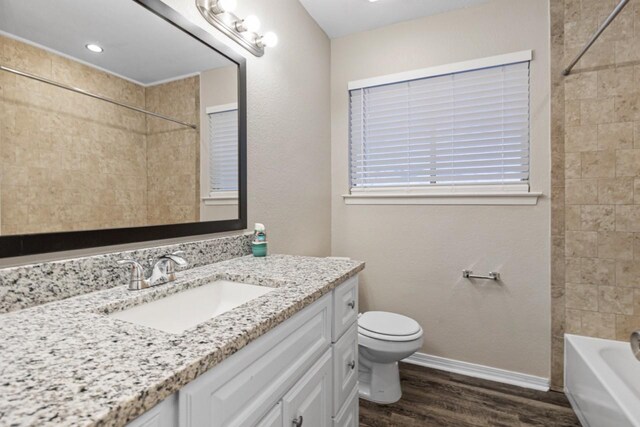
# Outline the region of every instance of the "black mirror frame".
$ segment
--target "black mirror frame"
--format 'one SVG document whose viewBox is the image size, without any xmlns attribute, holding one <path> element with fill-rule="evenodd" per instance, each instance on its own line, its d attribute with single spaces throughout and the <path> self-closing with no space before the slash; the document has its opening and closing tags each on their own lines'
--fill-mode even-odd
<svg viewBox="0 0 640 427">
<path fill-rule="evenodd" d="M 188 35 L 210 47 L 238 65 L 238 96 L 239 176 L 238 219 L 228 220 L 152 226 L 35 234 L 0 236 L 0 258 L 13 257 L 122 244 L 198 235 L 246 229 L 247 225 L 247 114 L 246 91 L 246 59 L 217 39 L 211 34 L 193 23 L 160 0 L 131 0 L 178 28 Z"/>
</svg>

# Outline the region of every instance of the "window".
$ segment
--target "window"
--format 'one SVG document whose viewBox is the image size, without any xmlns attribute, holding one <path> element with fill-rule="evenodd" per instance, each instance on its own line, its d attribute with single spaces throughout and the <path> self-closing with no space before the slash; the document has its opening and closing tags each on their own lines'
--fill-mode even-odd
<svg viewBox="0 0 640 427">
<path fill-rule="evenodd" d="M 529 70 L 531 51 L 513 54 L 415 72 L 351 83 L 349 92 L 350 132 L 349 138 L 351 194 L 400 191 L 404 194 L 462 192 L 468 193 L 529 192 Z"/>
<path fill-rule="evenodd" d="M 218 195 L 224 192 L 236 192 L 231 195 L 237 198 L 238 184 L 238 114 L 237 105 L 233 104 L 207 108 L 208 123 L 209 129 L 209 184 L 210 196 Z"/>
</svg>

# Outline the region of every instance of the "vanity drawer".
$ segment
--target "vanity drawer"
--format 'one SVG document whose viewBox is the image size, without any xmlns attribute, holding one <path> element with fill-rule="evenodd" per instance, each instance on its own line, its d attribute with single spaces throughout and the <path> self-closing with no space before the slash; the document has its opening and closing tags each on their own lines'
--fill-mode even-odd
<svg viewBox="0 0 640 427">
<path fill-rule="evenodd" d="M 340 410 L 354 387 L 357 386 L 358 372 L 358 358 L 357 325 L 355 322 L 333 347 L 333 414 L 336 415 Z"/>
<path fill-rule="evenodd" d="M 333 342 L 337 342 L 346 330 L 357 320 L 358 308 L 358 277 L 356 276 L 349 279 L 337 287 L 333 292 L 333 310 L 334 314 L 333 331 Z"/>
<path fill-rule="evenodd" d="M 201 427 L 244 426 L 255 425 L 278 401 L 330 346 L 331 336 L 331 295 L 327 295 L 244 348 L 186 386 L 179 392 L 180 404 L 180 427 Z"/>
<path fill-rule="evenodd" d="M 339 413 L 333 418 L 333 427 L 359 427 L 359 400 L 358 387 L 356 386 L 350 391 L 347 401 Z"/>
</svg>

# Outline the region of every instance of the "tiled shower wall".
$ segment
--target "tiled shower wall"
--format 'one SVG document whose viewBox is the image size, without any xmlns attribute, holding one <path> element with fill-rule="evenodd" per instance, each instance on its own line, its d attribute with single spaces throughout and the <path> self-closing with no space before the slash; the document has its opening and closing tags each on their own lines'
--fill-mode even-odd
<svg viewBox="0 0 640 427">
<path fill-rule="evenodd" d="M 552 86 L 552 148 L 553 158 L 552 231 L 553 251 L 552 255 L 553 341 L 552 385 L 557 388 L 562 385 L 562 337 L 564 332 L 608 339 L 627 340 L 632 331 L 640 328 L 640 4 L 632 1 L 578 64 L 570 76 L 563 77 L 560 72 L 616 6 L 617 0 L 551 0 Z"/>
<path fill-rule="evenodd" d="M 147 155 L 148 225 L 156 225 L 199 221 L 200 162 L 199 155 L 200 149 L 199 131 L 150 116 L 147 119 Z M 200 80 L 199 75 L 154 86 L 146 87 L 146 109 L 172 117 L 187 123 L 199 124 L 200 115 Z"/>
<path fill-rule="evenodd" d="M 1 190 L 2 203 L 0 233 L 4 235 L 144 225 L 146 221 L 146 123 L 144 115 L 95 99 L 2 71 L 0 75 L 0 169 L 2 173 Z M 69 85 L 75 86 L 144 108 L 145 92 L 143 87 L 41 49 L 0 35 L 0 63 Z"/>
<path fill-rule="evenodd" d="M 197 131 L 157 119 L 98 100 L 5 72 L 0 72 L 0 206 L 0 231 L 1 235 L 125 227 L 198 221 L 199 217 L 198 196 L 199 162 L 198 158 L 199 144 Z M 195 124 L 199 121 L 199 77 L 194 77 L 149 87 L 144 87 L 33 46 L 0 35 L 0 63 L 66 84 L 79 87 L 133 105 L 159 112 Z"/>
</svg>

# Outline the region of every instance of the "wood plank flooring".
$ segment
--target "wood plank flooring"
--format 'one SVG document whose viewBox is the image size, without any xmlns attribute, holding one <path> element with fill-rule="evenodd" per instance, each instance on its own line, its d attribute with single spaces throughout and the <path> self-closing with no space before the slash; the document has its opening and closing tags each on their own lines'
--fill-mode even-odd
<svg viewBox="0 0 640 427">
<path fill-rule="evenodd" d="M 553 392 L 542 392 L 422 367 L 414 365 L 401 363 L 400 367 L 403 395 L 400 401 L 391 405 L 379 405 L 360 399 L 360 427 L 408 427 L 453 426 L 457 427 L 482 426 L 537 426 L 552 427 L 581 426 L 563 393 Z"/>
</svg>

